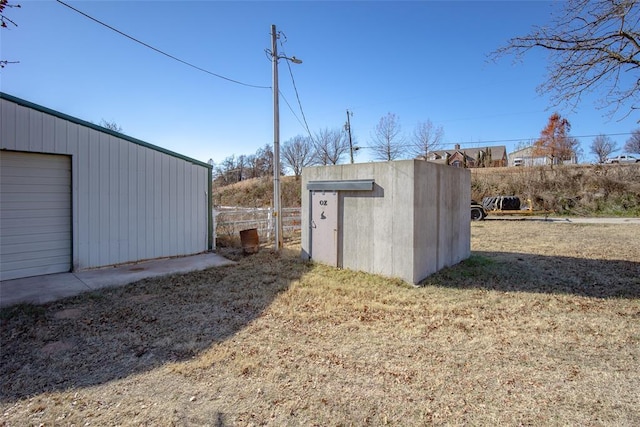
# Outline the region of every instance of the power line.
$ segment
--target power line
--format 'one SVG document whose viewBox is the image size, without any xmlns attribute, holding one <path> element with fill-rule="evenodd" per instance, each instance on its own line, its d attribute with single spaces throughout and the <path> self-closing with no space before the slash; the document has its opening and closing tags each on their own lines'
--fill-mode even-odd
<svg viewBox="0 0 640 427">
<path fill-rule="evenodd" d="M 311 132 L 310 132 L 308 123 L 302 106 L 299 94 L 296 84 L 289 61 L 286 61 L 289 72 L 296 97 L 301 114 L 304 122 L 304 126 L 307 132 L 311 135 Z M 283 53 L 286 57 L 286 55 L 283 49 Z M 281 41 L 281 45 L 282 47 L 282 43 Z"/>
<path fill-rule="evenodd" d="M 176 61 L 200 71 L 227 81 L 249 87 L 264 89 L 271 89 L 271 86 L 262 86 L 249 84 L 232 79 L 218 74 L 197 66 L 174 56 L 150 45 L 113 27 L 83 12 L 60 0 L 56 0 L 57 2 L 70 9 L 95 22 L 127 38 L 152 50 Z"/>
<path fill-rule="evenodd" d="M 287 60 L 287 63 L 291 77 L 296 96 L 298 104 L 304 123 L 299 119 L 297 115 L 293 110 L 291 106 L 288 102 L 284 96 L 283 97 L 289 108 L 300 124 L 306 131 L 312 141 L 314 139 L 306 119 L 306 116 L 302 107 L 300 99 L 295 83 L 291 69 L 290 65 Z"/>
<path fill-rule="evenodd" d="M 298 116 L 289 102 L 281 90 L 278 90 L 280 96 L 285 102 L 288 108 L 292 114 L 300 124 L 305 129 L 305 125 Z M 265 49 L 265 53 L 269 62 L 274 60 L 273 56 L 273 52 L 269 49 Z M 278 32 L 278 36 L 283 36 L 286 40 L 286 36 L 282 32 Z M 287 65 L 289 66 L 289 70 L 290 74 L 292 73 L 290 65 L 287 59 Z M 285 53 L 282 52 L 285 59 L 287 58 Z M 282 59 L 280 58 L 275 58 L 275 60 Z M 299 104 L 299 97 L 298 102 Z M 282 41 L 281 44 L 282 47 Z M 294 85 L 295 88 L 295 82 Z M 308 131 L 308 125 L 307 128 Z M 293 80 L 293 75 L 292 78 Z"/>
<path fill-rule="evenodd" d="M 288 101 L 282 92 L 283 91 L 279 91 L 280 96 L 282 97 L 292 114 L 297 120 L 303 128 L 305 127 L 304 123 L 301 120 L 297 115 Z"/>
<path fill-rule="evenodd" d="M 291 79 L 294 90 L 298 104 L 304 123 L 300 123 L 306 131 L 309 137 L 313 142 L 313 137 L 308 124 L 301 102 L 293 74 L 291 66 L 288 60 L 286 62 Z M 282 37 L 280 39 L 280 44 L 283 55 L 286 57 L 286 53 L 284 51 L 284 45 L 282 39 L 283 37 L 286 42 L 286 36 L 283 32 L 279 32 Z M 287 101 L 287 104 L 299 123 L 300 121 Z"/>
</svg>

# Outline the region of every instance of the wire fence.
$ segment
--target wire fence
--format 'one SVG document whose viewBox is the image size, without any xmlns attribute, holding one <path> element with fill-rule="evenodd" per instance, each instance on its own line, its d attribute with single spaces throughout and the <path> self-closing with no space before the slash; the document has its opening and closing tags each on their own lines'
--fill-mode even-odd
<svg viewBox="0 0 640 427">
<path fill-rule="evenodd" d="M 261 241 L 270 241 L 273 237 L 274 229 L 273 212 L 273 208 L 252 208 L 230 207 L 218 207 L 214 208 L 215 228 L 216 239 L 234 239 L 239 237 L 240 231 L 250 229 L 257 229 Z M 282 238 L 289 238 L 293 237 L 299 233 L 301 228 L 301 208 L 282 208 Z"/>
</svg>

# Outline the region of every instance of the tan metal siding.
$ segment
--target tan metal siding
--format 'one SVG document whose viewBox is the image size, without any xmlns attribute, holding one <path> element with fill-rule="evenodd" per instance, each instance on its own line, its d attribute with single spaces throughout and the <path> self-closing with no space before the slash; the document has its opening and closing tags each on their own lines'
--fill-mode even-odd
<svg viewBox="0 0 640 427">
<path fill-rule="evenodd" d="M 72 244 L 73 253 L 72 260 L 74 269 L 83 269 L 156 258 L 194 254 L 208 250 L 208 213 L 207 209 L 208 169 L 200 164 L 152 148 L 143 143 L 138 144 L 80 123 L 17 104 L 1 97 L 0 102 L 0 149 L 62 154 L 71 156 Z"/>
<path fill-rule="evenodd" d="M 71 267 L 71 169 L 70 158 L 66 156 L 0 151 L 0 280 L 7 280 L 16 278 L 70 271 Z"/>
<path fill-rule="evenodd" d="M 17 128 L 17 124 L 16 113 L 15 108 L 0 108 L 0 142 L 2 146 L 8 149 L 15 149 L 16 134 Z"/>
</svg>

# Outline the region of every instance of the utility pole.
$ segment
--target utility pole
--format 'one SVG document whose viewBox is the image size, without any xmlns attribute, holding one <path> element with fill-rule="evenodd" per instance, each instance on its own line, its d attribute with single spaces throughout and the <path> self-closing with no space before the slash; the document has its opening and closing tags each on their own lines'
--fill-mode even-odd
<svg viewBox="0 0 640 427">
<path fill-rule="evenodd" d="M 280 169 L 280 148 L 279 109 L 278 65 L 277 42 L 277 34 L 275 25 L 271 25 L 271 38 L 273 89 L 274 143 L 273 176 L 274 174 L 274 202 L 273 206 L 274 210 L 274 245 L 275 251 L 279 251 L 283 243 L 281 233 L 282 228 L 281 215 Z"/>
<path fill-rule="evenodd" d="M 298 65 L 303 62 L 294 56 L 290 57 L 284 56 L 278 56 L 277 49 L 277 44 L 278 34 L 276 30 L 276 26 L 271 24 L 271 50 L 266 52 L 272 56 L 273 95 L 274 141 L 273 164 L 274 194 L 273 198 L 274 246 L 275 251 L 279 251 L 283 244 L 282 227 L 280 179 L 280 130 L 279 107 L 278 65 L 278 59 L 284 59 Z"/>
<path fill-rule="evenodd" d="M 351 134 L 350 117 L 354 114 L 347 109 L 346 111 L 347 115 L 347 121 L 345 127 L 348 133 L 350 150 L 350 161 L 352 165 L 354 162 L 353 151 L 352 136 Z"/>
</svg>

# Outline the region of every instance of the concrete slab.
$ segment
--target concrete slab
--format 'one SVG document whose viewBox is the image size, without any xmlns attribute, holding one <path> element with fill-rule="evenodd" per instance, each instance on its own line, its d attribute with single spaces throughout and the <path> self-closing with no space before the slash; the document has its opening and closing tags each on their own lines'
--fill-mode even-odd
<svg viewBox="0 0 640 427">
<path fill-rule="evenodd" d="M 72 273 L 63 273 L 0 281 L 0 308 L 22 303 L 43 304 L 89 291 L 109 287 L 122 286 L 142 279 L 178 273 L 183 273 L 234 264 L 234 262 L 214 253 L 207 253 L 191 256 L 154 260 L 112 267 L 81 271 Z"/>
</svg>

